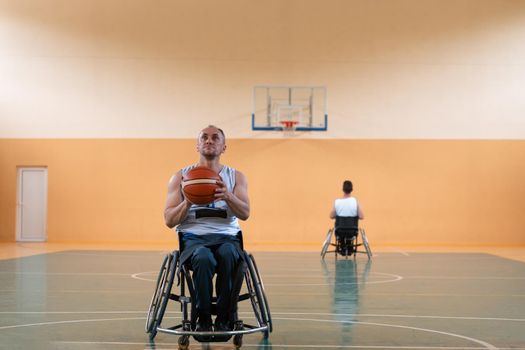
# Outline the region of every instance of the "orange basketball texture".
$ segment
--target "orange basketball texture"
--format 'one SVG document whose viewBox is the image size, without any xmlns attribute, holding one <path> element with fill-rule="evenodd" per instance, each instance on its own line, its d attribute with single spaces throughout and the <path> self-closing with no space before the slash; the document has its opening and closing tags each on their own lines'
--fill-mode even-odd
<svg viewBox="0 0 525 350">
<path fill-rule="evenodd" d="M 218 188 L 216 181 L 222 179 L 217 172 L 207 167 L 201 166 L 197 166 L 188 171 L 182 180 L 182 189 L 185 197 L 193 204 L 204 205 L 211 203 L 215 200 L 214 196 L 216 188 Z"/>
</svg>

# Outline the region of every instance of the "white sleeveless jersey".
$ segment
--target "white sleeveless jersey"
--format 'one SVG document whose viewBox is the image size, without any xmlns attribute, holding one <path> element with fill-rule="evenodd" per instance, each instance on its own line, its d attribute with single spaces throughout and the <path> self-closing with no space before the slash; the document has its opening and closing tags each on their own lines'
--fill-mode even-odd
<svg viewBox="0 0 525 350">
<path fill-rule="evenodd" d="M 358 205 L 357 201 L 355 197 L 346 197 L 348 198 L 336 199 L 335 202 L 335 207 L 336 215 L 339 216 L 349 216 L 354 217 L 358 216 Z"/>
<path fill-rule="evenodd" d="M 217 234 L 236 235 L 240 229 L 239 223 L 237 217 L 233 214 L 225 201 L 221 200 L 205 205 L 198 205 L 192 204 L 186 216 L 183 220 L 175 229 L 179 232 L 191 233 L 196 235 Z M 235 186 L 235 169 L 224 165 L 219 174 L 229 191 L 232 192 Z M 184 177 L 188 171 L 197 165 L 192 165 L 181 169 L 182 176 Z"/>
</svg>

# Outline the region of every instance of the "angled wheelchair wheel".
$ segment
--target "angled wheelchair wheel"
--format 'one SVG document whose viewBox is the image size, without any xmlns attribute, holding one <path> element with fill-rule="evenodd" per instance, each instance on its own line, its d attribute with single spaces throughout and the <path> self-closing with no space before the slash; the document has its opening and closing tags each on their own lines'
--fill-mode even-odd
<svg viewBox="0 0 525 350">
<path fill-rule="evenodd" d="M 160 325 L 166 309 L 166 307 L 171 295 L 171 291 L 177 267 L 179 260 L 179 251 L 174 251 L 171 256 L 171 260 L 169 264 L 169 267 L 167 271 L 167 275 L 165 280 L 166 282 L 163 287 L 162 292 L 159 303 L 159 308 L 156 319 L 157 319 L 157 326 Z"/>
<path fill-rule="evenodd" d="M 262 295 L 266 312 L 269 331 L 270 332 L 274 331 L 273 330 L 271 315 L 269 305 L 264 287 L 264 284 L 259 272 L 255 259 L 250 255 L 252 257 L 252 261 L 255 268 L 255 271 L 257 275 L 259 282 Z"/>
<path fill-rule="evenodd" d="M 324 259 L 325 254 L 326 254 L 330 245 L 333 232 L 333 229 L 329 229 L 322 246 L 321 255 L 322 259 Z"/>
<path fill-rule="evenodd" d="M 372 252 L 370 248 L 368 240 L 364 229 L 362 228 L 360 228 L 360 232 L 362 241 L 366 251 L 369 260 L 370 259 L 372 258 Z"/>
<path fill-rule="evenodd" d="M 147 334 L 153 332 L 153 325 L 156 319 L 156 314 L 158 313 L 158 309 L 161 292 L 162 286 L 166 277 L 167 271 L 169 267 L 169 262 L 171 255 L 167 254 L 162 263 L 160 271 L 158 275 L 155 290 L 151 300 L 150 305 L 148 311 L 145 330 Z"/>
<path fill-rule="evenodd" d="M 254 259 L 251 254 L 246 254 L 245 258 L 248 268 L 246 275 L 246 284 L 248 289 L 253 310 L 259 326 L 263 326 L 265 325 L 269 328 L 264 333 L 264 337 L 268 338 L 270 332 L 272 332 L 272 325 L 271 316 L 266 295 L 264 291 L 264 287 Z"/>
<path fill-rule="evenodd" d="M 148 313 L 146 328 L 146 332 L 150 334 L 150 339 L 154 339 L 157 333 L 157 327 L 161 324 L 166 308 L 168 300 L 170 299 L 171 291 L 178 261 L 179 252 L 175 250 L 172 254 L 168 254 L 164 260 L 159 276 L 156 289 Z"/>
</svg>

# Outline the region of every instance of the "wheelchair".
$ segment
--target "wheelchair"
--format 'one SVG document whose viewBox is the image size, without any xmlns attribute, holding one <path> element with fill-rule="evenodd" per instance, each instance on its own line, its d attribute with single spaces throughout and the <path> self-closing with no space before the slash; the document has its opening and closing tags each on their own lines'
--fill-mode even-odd
<svg viewBox="0 0 525 350">
<path fill-rule="evenodd" d="M 237 312 L 233 312 L 233 329 L 229 331 L 195 331 L 198 314 L 193 302 L 195 293 L 194 283 L 191 276 L 189 263 L 180 264 L 180 254 L 184 248 L 181 233 L 179 233 L 179 245 L 180 251 L 174 251 L 166 255 L 160 269 L 154 293 L 148 311 L 145 330 L 149 335 L 150 340 L 153 341 L 158 332 L 178 335 L 178 349 L 183 350 L 188 350 L 191 337 L 200 342 L 228 342 L 233 336 L 233 343 L 236 349 L 241 348 L 243 335 L 259 332 L 263 333 L 266 340 L 272 330 L 272 320 L 262 280 L 255 261 L 252 255 L 244 250 L 241 231 L 238 235 L 243 255 L 242 260 L 238 265 L 233 281 L 232 302 L 236 304 L 241 301 L 249 300 L 251 304 L 257 325 L 249 325 L 238 318 Z M 170 327 L 163 326 L 162 322 L 169 300 L 179 303 L 182 313 L 181 322 Z M 217 297 L 212 297 L 212 315 L 216 315 L 216 305 Z M 177 280 L 178 292 L 172 292 L 173 283 L 177 274 Z M 243 289 L 243 279 L 246 283 Z"/>
<path fill-rule="evenodd" d="M 336 216 L 334 228 L 329 229 L 322 246 L 321 255 L 323 260 L 327 252 L 334 252 L 337 258 L 338 254 L 347 257 L 352 255 L 356 256 L 359 253 L 367 254 L 369 260 L 372 258 L 372 252 L 365 231 L 363 228 L 358 227 L 358 217 L 352 217 Z M 332 238 L 335 232 L 335 243 L 332 243 Z M 333 250 L 328 250 L 331 246 L 336 248 Z M 364 246 L 364 251 L 359 248 Z"/>
</svg>

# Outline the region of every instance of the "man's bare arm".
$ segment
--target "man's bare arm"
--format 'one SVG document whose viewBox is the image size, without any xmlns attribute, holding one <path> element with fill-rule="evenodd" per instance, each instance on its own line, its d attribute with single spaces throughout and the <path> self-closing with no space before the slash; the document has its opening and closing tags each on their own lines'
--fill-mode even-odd
<svg viewBox="0 0 525 350">
<path fill-rule="evenodd" d="M 171 178 L 168 184 L 168 190 L 166 203 L 164 213 L 165 222 L 168 227 L 172 228 L 179 224 L 184 218 L 186 216 L 191 204 L 188 200 L 185 199 L 182 193 L 181 186 L 182 176 L 180 172 L 179 172 Z"/>
<path fill-rule="evenodd" d="M 357 209 L 358 213 L 358 218 L 361 220 L 365 219 L 364 218 L 364 214 L 361 208 L 361 206 L 362 205 L 358 204 L 358 209 L 357 207 L 358 211 Z"/>
<path fill-rule="evenodd" d="M 331 219 L 335 219 L 336 217 L 336 213 L 335 206 L 334 206 L 331 211 L 330 213 L 330 217 Z"/>
</svg>

